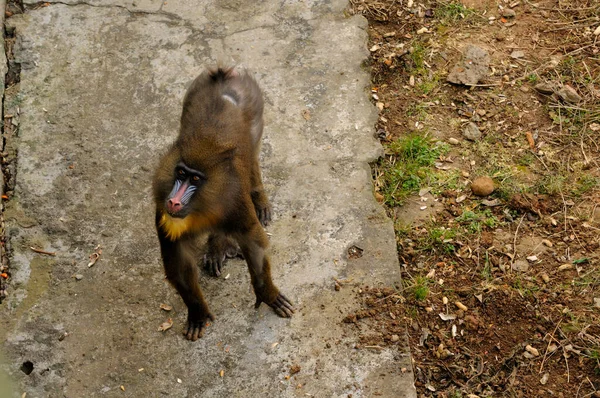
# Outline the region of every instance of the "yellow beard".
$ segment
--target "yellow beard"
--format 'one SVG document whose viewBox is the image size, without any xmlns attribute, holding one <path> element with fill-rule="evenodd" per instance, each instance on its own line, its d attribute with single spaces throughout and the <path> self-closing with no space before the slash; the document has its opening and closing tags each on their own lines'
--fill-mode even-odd
<svg viewBox="0 0 600 398">
<path fill-rule="evenodd" d="M 165 213 L 163 213 L 159 224 L 160 226 L 166 234 L 167 238 L 174 241 L 180 238 L 184 233 L 190 229 L 191 220 L 190 216 L 183 218 L 174 218 Z"/>
<path fill-rule="evenodd" d="M 194 232 L 204 228 L 207 228 L 214 224 L 216 220 L 212 219 L 216 217 L 204 216 L 200 216 L 193 214 L 187 216 L 183 218 L 175 218 L 163 212 L 159 224 L 160 228 L 164 231 L 168 239 L 172 241 L 178 240 L 181 236 L 187 232 Z"/>
</svg>

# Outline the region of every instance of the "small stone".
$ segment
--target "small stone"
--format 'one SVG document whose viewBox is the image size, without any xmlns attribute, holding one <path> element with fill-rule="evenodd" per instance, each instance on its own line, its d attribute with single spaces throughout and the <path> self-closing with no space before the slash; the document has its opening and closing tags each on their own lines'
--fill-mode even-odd
<svg viewBox="0 0 600 398">
<path fill-rule="evenodd" d="M 460 143 L 458 139 L 452 137 L 448 139 L 448 143 L 450 143 L 452 145 L 458 145 Z"/>
<path fill-rule="evenodd" d="M 516 12 L 513 10 L 508 8 L 504 8 L 500 13 L 500 15 L 506 18 L 513 18 L 516 16 Z"/>
<path fill-rule="evenodd" d="M 394 334 L 391 337 L 391 341 L 393 342 L 397 342 L 401 339 L 400 338 L 398 335 Z"/>
<path fill-rule="evenodd" d="M 489 74 L 489 65 L 490 59 L 487 50 L 477 46 L 469 45 L 466 50 L 463 60 L 454 66 L 447 77 L 447 81 L 454 84 L 474 85 Z"/>
<path fill-rule="evenodd" d="M 551 82 L 541 82 L 543 83 L 539 83 L 534 86 L 535 90 L 541 93 L 546 95 L 550 95 L 557 91 L 558 89 L 556 84 Z"/>
<path fill-rule="evenodd" d="M 558 267 L 558 270 L 561 271 L 568 270 L 573 268 L 573 264 L 567 263 L 565 263 Z"/>
<path fill-rule="evenodd" d="M 594 306 L 594 307 L 599 308 L 600 308 L 600 298 L 595 297 L 593 298 Z"/>
<path fill-rule="evenodd" d="M 474 141 L 480 138 L 482 134 L 476 124 L 472 122 L 469 122 L 463 131 L 463 136 L 467 139 L 473 141 Z"/>
<path fill-rule="evenodd" d="M 78 281 L 83 279 L 83 275 L 81 274 L 75 274 L 74 277 L 77 281 L 78 279 Z"/>
<path fill-rule="evenodd" d="M 459 309 L 463 311 L 467 311 L 468 308 L 465 305 L 458 301 L 456 301 L 455 304 Z"/>
<path fill-rule="evenodd" d="M 521 86 L 520 89 L 522 92 L 526 93 L 530 91 L 528 87 L 526 86 Z"/>
<path fill-rule="evenodd" d="M 550 282 L 550 279 L 548 275 L 549 274 L 543 273 L 541 275 L 542 280 L 543 280 L 545 284 L 546 282 L 546 284 Z"/>
<path fill-rule="evenodd" d="M 529 263 L 527 261 L 523 260 L 517 260 L 511 265 L 512 270 L 517 271 L 524 272 L 528 271 L 529 267 Z"/>
<path fill-rule="evenodd" d="M 522 58 L 526 55 L 525 54 L 523 51 L 519 50 L 514 50 L 510 55 L 513 59 L 517 59 Z"/>
<path fill-rule="evenodd" d="M 471 185 L 471 189 L 474 195 L 482 197 L 490 195 L 495 189 L 494 182 L 490 177 L 485 176 L 483 177 L 479 177 L 475 179 Z"/>
<path fill-rule="evenodd" d="M 600 26 L 598 26 L 593 32 L 593 34 L 597 36 L 600 35 Z"/>
<path fill-rule="evenodd" d="M 534 262 L 538 261 L 538 257 L 534 255 L 530 256 L 528 256 L 527 259 L 529 262 Z"/>
<path fill-rule="evenodd" d="M 563 87 L 559 89 L 556 93 L 563 101 L 570 103 L 578 103 L 582 101 L 582 97 L 579 95 L 575 89 L 568 85 L 564 85 Z"/>
<path fill-rule="evenodd" d="M 534 356 L 536 357 L 540 355 L 538 350 L 530 345 L 527 345 L 525 348 L 527 352 L 528 352 Z"/>
<path fill-rule="evenodd" d="M 549 373 L 545 373 L 540 380 L 540 384 L 545 385 L 548 381 L 549 377 Z"/>
</svg>

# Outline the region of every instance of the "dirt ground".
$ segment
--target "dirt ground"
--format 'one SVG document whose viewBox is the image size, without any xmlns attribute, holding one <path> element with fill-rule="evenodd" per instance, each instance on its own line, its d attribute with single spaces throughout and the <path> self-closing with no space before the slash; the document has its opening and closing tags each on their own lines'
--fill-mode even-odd
<svg viewBox="0 0 600 398">
<path fill-rule="evenodd" d="M 600 268 L 600 146 L 600 5 L 594 0 L 487 1 L 467 0 L 461 2 L 397 0 L 351 0 L 351 13 L 363 14 L 369 21 L 373 101 L 380 110 L 377 132 L 387 151 L 386 158 L 373 165 L 377 199 L 384 203 L 395 222 L 399 256 L 405 285 L 402 291 L 354 287 L 365 308 L 346 317 L 345 322 L 361 331 L 360 346 L 375 350 L 397 343 L 408 329 L 418 394 L 423 397 L 579 397 L 600 396 Z M 468 85 L 448 83 L 449 75 L 472 68 L 481 60 L 469 58 L 470 45 L 483 52 L 483 73 Z M 476 130 L 467 139 L 464 130 Z"/>
</svg>

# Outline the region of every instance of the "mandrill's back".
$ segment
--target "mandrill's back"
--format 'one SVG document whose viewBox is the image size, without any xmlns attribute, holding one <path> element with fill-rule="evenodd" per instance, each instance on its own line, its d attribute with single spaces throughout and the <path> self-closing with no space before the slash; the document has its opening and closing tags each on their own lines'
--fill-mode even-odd
<svg viewBox="0 0 600 398">
<path fill-rule="evenodd" d="M 218 67 L 207 71 L 196 78 L 188 90 L 184 98 L 179 141 L 185 145 L 185 141 L 201 139 L 210 141 L 212 145 L 216 145 L 226 150 L 242 145 L 251 145 L 251 152 L 256 152 L 262 134 L 263 126 L 262 116 L 263 112 L 263 102 L 261 90 L 255 80 L 246 72 L 231 68 Z"/>
</svg>

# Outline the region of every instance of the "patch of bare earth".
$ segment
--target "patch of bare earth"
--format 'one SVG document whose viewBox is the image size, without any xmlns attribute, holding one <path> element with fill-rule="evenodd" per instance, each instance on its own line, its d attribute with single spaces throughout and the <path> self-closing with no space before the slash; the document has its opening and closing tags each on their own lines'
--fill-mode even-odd
<svg viewBox="0 0 600 398">
<path fill-rule="evenodd" d="M 399 189 L 387 189 L 384 175 L 397 166 L 398 154 L 392 150 L 374 168 L 377 198 L 386 205 L 395 222 L 399 254 L 405 285 L 402 291 L 355 288 L 365 307 L 360 311 L 346 316 L 345 323 L 361 331 L 358 349 L 370 349 L 397 344 L 408 331 L 418 394 L 423 397 L 600 397 L 600 4 L 593 0 L 519 0 L 475 1 L 351 0 L 350 12 L 364 15 L 369 21 L 373 101 L 380 110 L 377 134 L 387 149 L 406 136 L 420 135 L 448 148 L 420 180 L 428 182 L 403 199 L 393 197 Z M 486 72 L 470 85 L 448 83 L 448 75 L 462 59 L 462 68 L 471 61 L 464 57 L 471 45 L 487 54 Z M 471 185 L 480 175 L 493 179 L 493 193 L 475 195 Z M 480 134 L 467 138 L 464 130 L 473 126 Z"/>
</svg>

